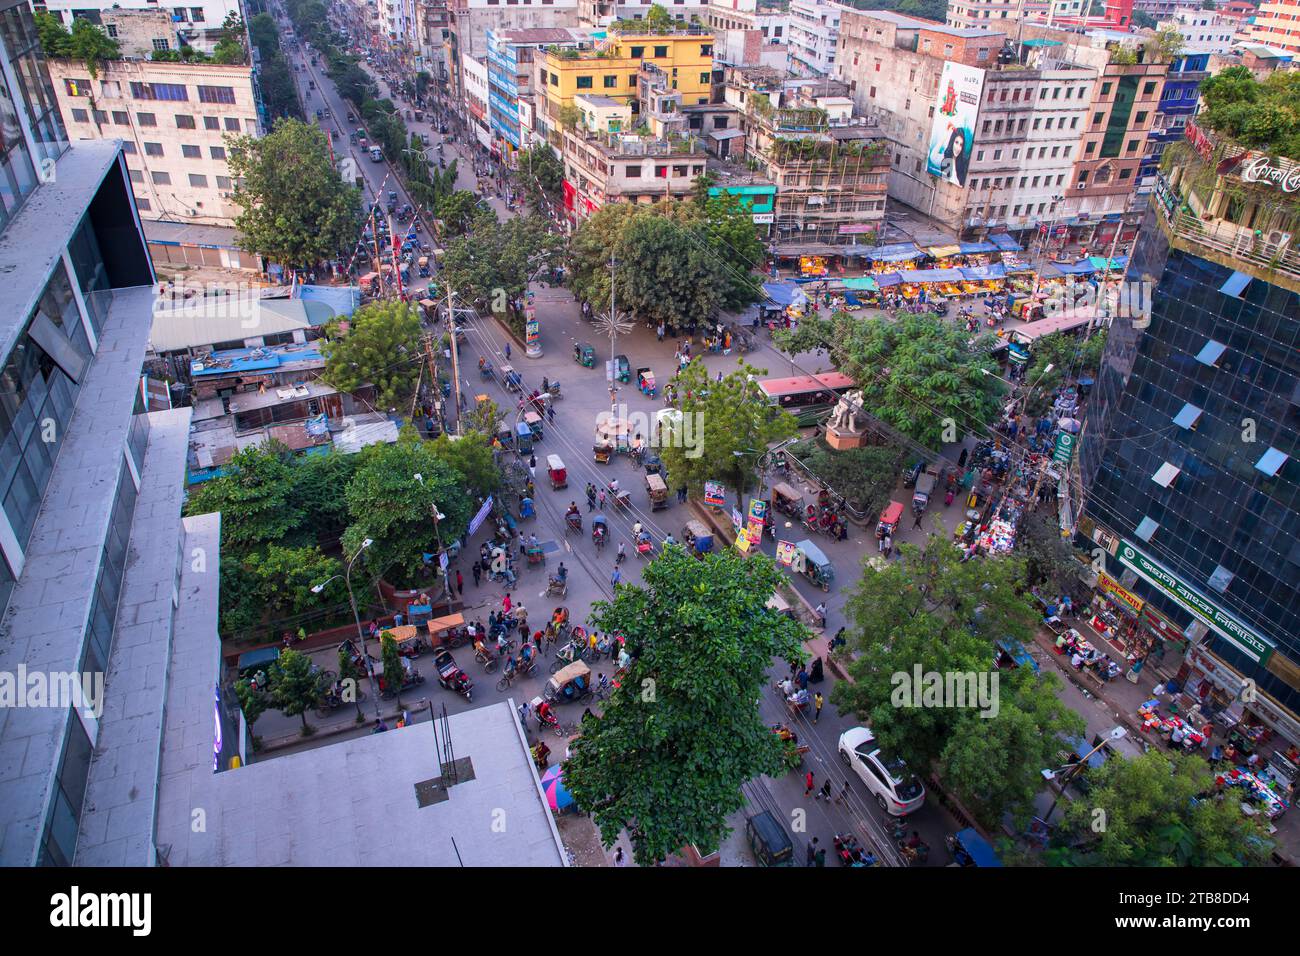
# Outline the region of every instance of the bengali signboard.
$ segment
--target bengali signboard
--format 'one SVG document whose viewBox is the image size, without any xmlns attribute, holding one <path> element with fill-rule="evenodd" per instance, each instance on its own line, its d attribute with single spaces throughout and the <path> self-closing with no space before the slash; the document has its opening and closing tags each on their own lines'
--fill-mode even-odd
<svg viewBox="0 0 1300 956">
<path fill-rule="evenodd" d="M 1146 602 L 1121 586 L 1116 580 L 1101 572 L 1098 576 L 1098 588 L 1108 594 L 1136 614 L 1141 612 Z"/>
<path fill-rule="evenodd" d="M 1120 563 L 1134 571 L 1150 583 L 1155 585 L 1253 660 L 1263 665 L 1273 653 L 1275 645 L 1217 606 L 1165 568 L 1148 557 L 1129 542 L 1121 541 L 1117 554 Z"/>
<path fill-rule="evenodd" d="M 974 134 L 979 111 L 985 74 L 983 70 L 953 62 L 945 62 L 940 79 L 938 94 L 927 153 L 927 170 L 931 175 L 959 186 L 966 186 L 969 165 L 974 147 Z"/>
<path fill-rule="evenodd" d="M 1056 462 L 1068 465 L 1072 460 L 1077 439 L 1075 435 L 1065 431 L 1060 431 L 1056 437 L 1053 458 Z"/>
</svg>

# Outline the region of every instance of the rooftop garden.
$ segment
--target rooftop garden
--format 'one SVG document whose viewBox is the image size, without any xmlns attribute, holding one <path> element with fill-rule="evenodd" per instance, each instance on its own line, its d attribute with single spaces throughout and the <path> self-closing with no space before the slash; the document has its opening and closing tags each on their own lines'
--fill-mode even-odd
<svg viewBox="0 0 1300 956">
<path fill-rule="evenodd" d="M 612 22 L 607 29 L 612 33 L 639 35 L 664 35 L 689 32 L 693 29 L 698 30 L 704 26 L 696 15 L 692 15 L 689 20 L 675 20 L 663 5 L 653 4 L 644 19 L 619 19 Z"/>
<path fill-rule="evenodd" d="M 1247 69 L 1239 66 L 1230 68 L 1204 81 L 1201 86 L 1202 111 L 1196 118 L 1198 124 L 1247 147 L 1272 155 L 1300 161 L 1300 72 L 1275 72 L 1260 83 Z"/>
<path fill-rule="evenodd" d="M 98 63 L 124 58 L 119 41 L 110 37 L 102 27 L 80 18 L 75 19 L 71 30 L 65 27 L 59 18 L 46 12 L 36 12 L 34 18 L 42 48 L 47 57 L 76 60 L 84 63 L 92 77 L 97 75 Z M 213 63 L 227 65 L 243 65 L 248 63 L 243 20 L 233 11 L 222 25 L 222 36 L 210 55 L 185 45 L 178 50 L 152 51 L 149 59 L 159 62 Z"/>
</svg>

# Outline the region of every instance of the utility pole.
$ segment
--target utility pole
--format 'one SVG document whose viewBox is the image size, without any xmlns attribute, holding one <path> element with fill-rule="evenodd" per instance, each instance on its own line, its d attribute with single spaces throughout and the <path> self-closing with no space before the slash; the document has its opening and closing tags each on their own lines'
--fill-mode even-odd
<svg viewBox="0 0 1300 956">
<path fill-rule="evenodd" d="M 617 314 L 615 306 L 615 272 L 618 262 L 611 253 L 610 266 L 610 340 L 611 349 L 609 360 L 609 387 L 611 403 L 611 416 L 617 417 L 617 402 L 616 398 L 617 386 L 617 371 L 614 352 L 616 338 Z"/>
<path fill-rule="evenodd" d="M 443 431 L 446 432 L 446 423 L 442 400 L 441 389 L 437 374 L 436 352 L 434 346 L 434 339 L 432 331 L 426 330 L 423 337 L 423 343 L 426 360 L 428 364 L 430 373 L 430 384 L 434 408 L 437 412 L 439 421 Z"/>
<path fill-rule="evenodd" d="M 453 293 L 448 282 L 447 297 L 447 324 L 449 337 L 452 366 L 452 386 L 455 399 L 456 417 L 456 435 L 462 435 L 461 414 L 462 410 L 458 358 L 458 347 L 456 335 L 456 326 L 454 318 Z"/>
</svg>

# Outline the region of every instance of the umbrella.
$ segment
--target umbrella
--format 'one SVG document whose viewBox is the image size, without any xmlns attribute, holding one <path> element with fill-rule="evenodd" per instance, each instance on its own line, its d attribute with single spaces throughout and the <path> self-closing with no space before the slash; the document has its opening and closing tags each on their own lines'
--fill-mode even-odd
<svg viewBox="0 0 1300 956">
<path fill-rule="evenodd" d="M 1072 418 L 1064 417 L 1058 420 L 1057 425 L 1059 428 L 1072 434 L 1077 434 L 1081 428 L 1081 423 L 1077 420 Z"/>
<path fill-rule="evenodd" d="M 563 767 L 557 765 L 547 769 L 541 778 L 541 783 L 549 808 L 560 812 L 574 803 L 573 797 L 565 787 L 563 781 Z"/>
</svg>

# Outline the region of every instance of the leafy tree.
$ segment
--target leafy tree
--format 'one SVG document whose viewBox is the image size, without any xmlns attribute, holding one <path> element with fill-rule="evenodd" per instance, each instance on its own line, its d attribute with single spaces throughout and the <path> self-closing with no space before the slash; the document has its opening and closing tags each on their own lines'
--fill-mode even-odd
<svg viewBox="0 0 1300 956">
<path fill-rule="evenodd" d="M 1157 22 L 1153 16 L 1145 11 L 1134 9 L 1131 18 L 1133 27 L 1140 29 L 1154 29 Z"/>
<path fill-rule="evenodd" d="M 484 210 L 477 195 L 468 190 L 456 190 L 442 200 L 436 207 L 437 216 L 445 224 L 446 238 L 454 238 L 464 235 Z"/>
<path fill-rule="evenodd" d="M 244 23 L 238 12 L 229 12 L 223 22 L 220 38 L 213 48 L 212 62 L 231 65 L 247 63 L 247 52 L 244 42 Z"/>
<path fill-rule="evenodd" d="M 499 408 L 493 400 L 489 399 L 464 412 L 462 416 L 464 427 L 482 436 L 490 446 L 491 442 L 497 431 L 497 424 L 501 419 L 501 413 Z"/>
<path fill-rule="evenodd" d="M 337 559 L 325 556 L 316 548 L 288 548 L 272 544 L 264 550 L 251 553 L 241 562 L 254 585 L 254 595 L 264 618 L 273 621 L 298 615 L 316 608 L 340 603 L 347 598 L 342 580 L 331 581 L 318 596 L 310 589 L 343 572 L 343 566 Z"/>
<path fill-rule="evenodd" d="M 1203 108 L 1197 117 L 1198 122 L 1247 146 L 1288 157 L 1300 156 L 1300 72 L 1280 71 L 1269 75 L 1263 82 L 1257 81 L 1246 67 L 1237 66 L 1226 69 L 1202 82 L 1200 95 Z"/>
<path fill-rule="evenodd" d="M 644 19 L 644 23 L 651 33 L 659 33 L 670 32 L 675 29 L 675 23 L 670 13 L 661 5 L 656 3 L 651 5 Z"/>
<path fill-rule="evenodd" d="M 737 369 L 719 381 L 711 381 L 707 367 L 697 360 L 678 373 L 674 381 L 681 398 L 678 404 L 682 416 L 666 418 L 660 427 L 660 455 L 675 484 L 699 490 L 706 480 L 721 481 L 741 491 L 752 487 L 757 460 L 770 444 L 790 438 L 798 432 L 795 418 L 768 404 L 761 394 L 755 380 L 765 372 L 740 361 Z"/>
<path fill-rule="evenodd" d="M 781 740 L 767 727 L 756 705 L 771 660 L 801 658 L 802 626 L 765 606 L 782 574 L 764 557 L 741 558 L 726 552 L 709 555 L 702 564 L 679 547 L 670 547 L 644 571 L 644 586 L 620 585 L 612 602 L 596 602 L 591 623 L 603 631 L 625 634 L 633 659 L 629 672 L 599 718 L 588 722 L 566 765 L 565 781 L 580 808 L 592 814 L 607 847 L 627 828 L 637 863 L 653 865 L 689 842 L 706 854 L 716 849 L 728 831 L 726 818 L 744 805 L 741 784 L 760 774 L 784 771 Z"/>
<path fill-rule="evenodd" d="M 256 722 L 271 705 L 269 694 L 262 688 L 255 689 L 249 679 L 241 679 L 235 683 L 235 691 L 237 700 L 246 720 L 251 734 Z"/>
<path fill-rule="evenodd" d="M 432 446 L 404 430 L 396 443 L 373 446 L 360 452 L 363 460 L 345 492 L 352 520 L 341 541 L 348 554 L 356 553 L 365 537 L 373 540 L 364 558 L 371 573 L 399 584 L 414 579 L 422 564 L 422 554 L 436 552 L 438 535 L 445 545 L 462 537 L 474 509 L 464 491 L 465 477 L 436 454 Z M 443 514 L 435 533 L 433 504 Z"/>
<path fill-rule="evenodd" d="M 1052 405 L 1056 391 L 1060 386 L 1072 383 L 1083 377 L 1095 375 L 1099 369 L 1105 348 L 1107 330 L 1101 329 L 1085 339 L 1067 332 L 1055 332 L 1037 339 L 1033 344 L 1030 359 L 1023 378 L 1026 390 L 1025 408 L 1029 415 L 1038 416 L 1044 414 Z"/>
<path fill-rule="evenodd" d="M 1062 537 L 1056 515 L 1049 511 L 1035 511 L 1025 515 L 1017 530 L 1016 551 L 1025 561 L 1026 572 L 1025 583 L 1027 587 L 1043 589 L 1046 596 L 1055 597 L 1067 593 L 1074 595 L 1082 590 L 1080 576 L 1083 566 L 1075 557 L 1074 551 L 1067 539 Z"/>
<path fill-rule="evenodd" d="M 233 455 L 225 474 L 192 488 L 184 511 L 188 515 L 222 512 L 222 545 L 239 554 L 264 544 L 278 541 L 299 524 L 303 515 L 291 505 L 293 478 L 286 460 L 291 453 L 282 443 L 270 442 L 246 448 Z"/>
<path fill-rule="evenodd" d="M 903 559 L 878 569 L 868 564 L 847 605 L 854 658 L 848 668 L 853 680 L 839 683 L 831 691 L 832 702 L 868 723 L 887 750 L 902 757 L 915 771 L 940 770 L 947 786 L 986 821 L 994 821 L 1005 811 L 1023 815 L 1041 784 L 1038 771 L 1050 761 L 1057 736 L 1081 734 L 1084 722 L 1058 701 L 1054 676 L 1036 678 L 1029 672 L 999 676 L 996 715 L 984 716 L 974 707 L 899 706 L 894 695 L 898 675 L 912 676 L 917 665 L 924 674 L 987 674 L 992 669 L 996 641 L 1009 637 L 1024 642 L 1032 640 L 1038 617 L 1018 591 L 1024 572 L 1020 561 L 1009 558 L 964 562 L 943 533 L 934 533 L 921 549 L 907 543 L 899 546 Z M 1005 750 L 995 753 L 990 741 L 997 741 Z"/>
<path fill-rule="evenodd" d="M 317 705 L 322 693 L 322 672 L 317 671 L 308 655 L 286 648 L 271 667 L 270 682 L 270 695 L 273 705 L 287 716 L 301 716 L 302 734 L 306 736 L 314 732 L 306 718 L 306 712 Z"/>
<path fill-rule="evenodd" d="M 1241 813 L 1237 797 L 1216 791 L 1215 773 L 1200 756 L 1153 750 L 1133 759 L 1112 759 L 1088 773 L 1090 785 L 1088 800 L 1066 803 L 1062 823 L 1064 842 L 1048 850 L 1047 861 L 1059 865 L 1219 867 L 1265 864 L 1271 847 L 1262 823 Z M 1097 812 L 1104 813 L 1105 828 L 1094 827 Z"/>
<path fill-rule="evenodd" d="M 120 59 L 121 54 L 119 42 L 109 37 L 103 28 L 83 18 L 75 18 L 71 30 L 65 28 L 59 18 L 46 12 L 38 11 L 34 15 L 38 38 L 47 57 L 72 59 L 84 63 L 91 77 L 96 78 L 98 74 L 98 64 L 103 61 Z"/>
<path fill-rule="evenodd" d="M 472 232 L 454 240 L 448 245 L 443 264 L 443 279 L 461 297 L 500 317 L 520 336 L 523 332 L 522 298 L 532 277 L 555 255 L 560 240 L 546 229 L 546 222 L 537 217 L 513 217 L 502 224 L 493 219 L 474 219 Z"/>
<path fill-rule="evenodd" d="M 269 260 L 298 268 L 340 255 L 354 243 L 360 207 L 358 190 L 342 182 L 329 157 L 325 136 L 317 126 L 282 118 L 266 137 L 236 136 L 226 138 L 230 146 L 230 166 L 239 183 L 233 197 L 241 211 L 235 219 L 244 248 Z"/>
<path fill-rule="evenodd" d="M 445 434 L 439 436 L 430 443 L 435 455 L 454 468 L 464 479 L 465 490 L 476 499 L 484 499 L 501 485 L 501 473 L 494 462 L 490 437 L 476 431 L 471 431 L 461 437 L 454 439 Z"/>
<path fill-rule="evenodd" d="M 294 459 L 292 471 L 292 485 L 289 502 L 291 508 L 302 515 L 301 534 L 293 539 L 297 543 L 308 544 L 317 543 L 328 546 L 336 542 L 348 523 L 347 503 L 339 491 L 346 486 L 355 472 L 359 456 L 333 451 L 324 454 L 314 454 Z"/>
<path fill-rule="evenodd" d="M 561 201 L 564 172 L 562 163 L 548 144 L 540 143 L 521 152 L 519 156 L 518 169 L 526 192 L 535 209 L 542 212 L 546 201 L 557 203 Z"/>
<path fill-rule="evenodd" d="M 325 359 L 325 378 L 334 388 L 353 393 L 368 383 L 376 389 L 376 405 L 383 408 L 399 408 L 406 404 L 415 389 L 420 372 L 421 326 L 417 305 L 395 300 L 375 300 L 356 310 L 348 320 L 345 332 L 340 321 L 329 324 L 322 349 Z"/>
<path fill-rule="evenodd" d="M 855 510 L 870 515 L 880 512 L 889 500 L 897 481 L 907 451 L 896 445 L 875 445 L 842 450 L 834 450 L 820 440 L 800 442 L 790 448 L 790 453 L 801 461 L 822 481 L 846 498 Z"/>
<path fill-rule="evenodd" d="M 385 682 L 393 690 L 398 710 L 402 708 L 400 696 L 404 675 L 400 654 L 395 639 L 390 635 L 386 634 L 381 637 L 381 657 Z"/>
<path fill-rule="evenodd" d="M 1004 389 L 984 335 L 972 340 L 966 331 L 933 315 L 909 315 L 893 320 L 877 317 L 857 319 L 847 313 L 836 313 L 827 319 L 805 318 L 796 329 L 779 331 L 773 335 L 779 348 L 791 355 L 814 350 L 827 351 L 836 367 L 855 379 L 862 391 L 862 410 L 928 447 L 939 448 L 951 420 L 959 433 L 983 430 L 1000 415 Z"/>
<path fill-rule="evenodd" d="M 894 11 L 904 15 L 922 18 L 941 23 L 945 23 L 948 4 L 947 0 L 849 0 L 849 5 L 857 9 Z"/>
</svg>

